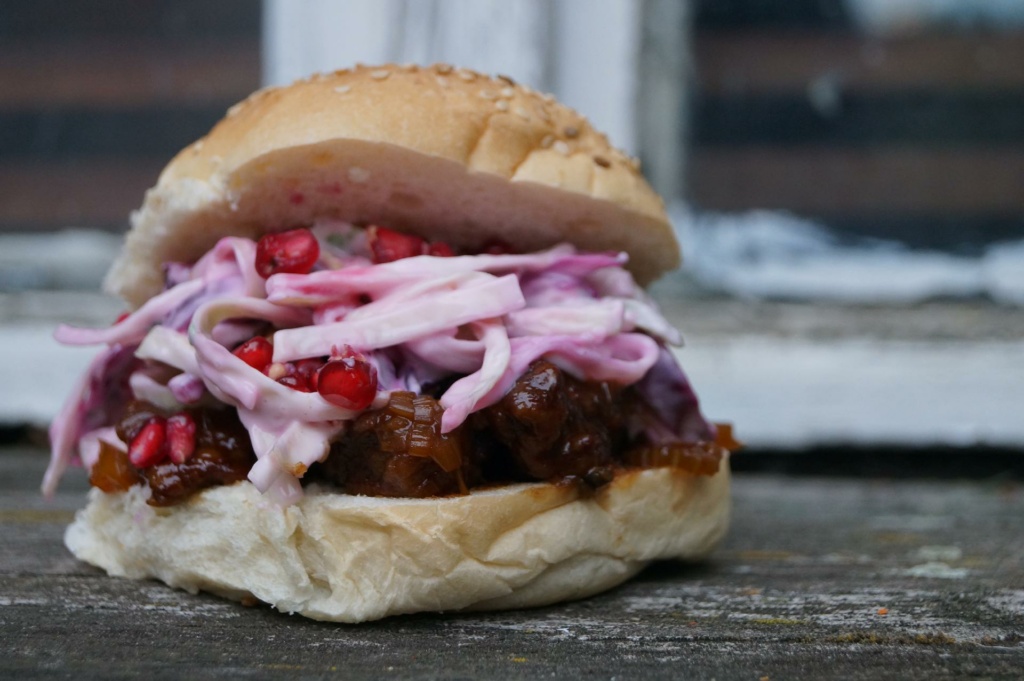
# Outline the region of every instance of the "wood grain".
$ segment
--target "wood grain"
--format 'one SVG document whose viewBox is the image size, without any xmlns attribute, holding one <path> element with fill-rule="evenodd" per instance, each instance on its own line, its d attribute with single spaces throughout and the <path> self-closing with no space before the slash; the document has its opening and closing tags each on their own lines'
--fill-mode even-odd
<svg viewBox="0 0 1024 681">
<path fill-rule="evenodd" d="M 0 228 L 24 228 L 53 229 L 72 226 L 115 228 L 127 227 L 129 213 L 141 204 L 145 190 L 154 185 L 159 173 L 169 158 L 144 158 L 80 159 L 65 161 L 14 161 L 0 162 Z"/>
<path fill-rule="evenodd" d="M 1014 149 L 946 149 L 934 150 L 915 148 L 862 149 L 753 147 L 740 149 L 698 149 L 694 151 L 690 196 L 700 208 L 720 210 L 777 209 L 821 215 L 937 213 L 974 214 L 1020 214 L 1024 209 L 1024 155 Z"/>
<path fill-rule="evenodd" d="M 70 509 L 82 501 L 83 479 L 77 475 L 49 505 L 34 492 L 46 458 L 43 451 L 11 447 L 0 451 L 0 637 L 7 652 L 0 659 L 0 677 L 49 675 L 100 678 L 137 676 L 206 678 L 253 675 L 263 678 L 327 677 L 562 678 L 878 678 L 939 679 L 969 675 L 1014 679 L 1024 663 L 1024 491 L 1013 483 L 808 479 L 749 476 L 736 479 L 734 527 L 724 547 L 705 565 L 662 564 L 614 592 L 580 602 L 523 612 L 412 616 L 357 626 L 330 625 L 175 591 L 156 583 L 112 579 L 71 559 L 59 542 Z"/>
<path fill-rule="evenodd" d="M 843 89 L 862 92 L 907 89 L 948 89 L 953 90 L 1018 89 L 1024 86 L 1024 32 L 935 33 L 884 39 L 845 33 L 803 30 L 698 31 L 694 45 L 694 55 L 698 70 L 698 85 L 707 94 L 804 92 L 818 81 L 830 80 Z"/>
<path fill-rule="evenodd" d="M 259 86 L 260 63 L 258 41 L 234 39 L 181 45 L 165 41 L 130 39 L 78 39 L 55 40 L 45 43 L 21 41 L 0 44 L 0 109 L 36 109 L 58 107 L 92 107 L 127 108 L 157 103 L 175 105 L 234 102 L 243 98 Z"/>
</svg>

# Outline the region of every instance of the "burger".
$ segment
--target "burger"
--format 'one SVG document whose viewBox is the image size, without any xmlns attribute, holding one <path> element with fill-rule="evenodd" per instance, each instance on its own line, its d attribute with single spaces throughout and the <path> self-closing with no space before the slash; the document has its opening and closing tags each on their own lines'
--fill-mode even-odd
<svg viewBox="0 0 1024 681">
<path fill-rule="evenodd" d="M 75 556 L 118 577 L 145 578 L 322 620 L 358 622 L 411 612 L 530 607 L 609 590 L 655 559 L 697 559 L 709 553 L 728 526 L 730 428 L 708 423 L 672 349 L 681 338 L 641 287 L 678 265 L 679 250 L 661 202 L 631 160 L 574 111 L 509 79 L 449 67 L 385 66 L 344 70 L 261 91 L 232 108 L 208 135 L 178 153 L 148 192 L 104 285 L 130 308 L 107 329 L 58 328 L 62 343 L 100 348 L 50 428 L 52 451 L 42 490 L 51 495 L 68 465 L 85 465 L 92 488 L 64 541 Z"/>
</svg>

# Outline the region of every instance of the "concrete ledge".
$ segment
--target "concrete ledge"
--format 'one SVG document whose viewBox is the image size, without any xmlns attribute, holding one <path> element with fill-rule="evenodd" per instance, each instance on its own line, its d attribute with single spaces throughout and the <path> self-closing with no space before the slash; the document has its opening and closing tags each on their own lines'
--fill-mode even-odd
<svg viewBox="0 0 1024 681">
<path fill-rule="evenodd" d="M 867 338 L 823 341 L 804 338 L 784 339 L 763 335 L 719 339 L 694 338 L 678 355 L 698 391 L 709 418 L 734 422 L 739 438 L 755 448 L 802 448 L 827 445 L 971 446 L 976 445 L 1024 447 L 1024 421 L 1021 417 L 1022 389 L 1019 376 L 1012 369 L 1024 367 L 1024 343 L 1004 341 L 891 341 Z"/>
<path fill-rule="evenodd" d="M 740 438 L 753 448 L 801 448 L 824 445 L 981 446 L 1024 447 L 1023 389 L 1020 378 L 1024 360 L 1024 333 L 1016 334 L 1024 314 L 984 304 L 938 303 L 912 308 L 852 308 L 823 310 L 820 306 L 672 297 L 663 304 L 670 318 L 683 329 L 688 344 L 677 352 L 711 419 L 734 422 Z M 61 321 L 100 326 L 111 323 L 122 306 L 116 301 L 100 295 L 78 292 L 49 292 L 0 298 L 0 350 L 7 359 L 5 390 L 0 393 L 0 425 L 46 424 L 94 352 L 92 348 L 64 348 L 52 340 L 52 330 Z"/>
</svg>

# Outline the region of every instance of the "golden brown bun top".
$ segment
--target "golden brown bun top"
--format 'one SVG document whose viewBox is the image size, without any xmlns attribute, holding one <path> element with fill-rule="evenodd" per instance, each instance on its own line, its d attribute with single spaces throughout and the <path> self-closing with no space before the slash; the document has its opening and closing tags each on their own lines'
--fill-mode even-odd
<svg viewBox="0 0 1024 681">
<path fill-rule="evenodd" d="M 378 223 L 471 249 L 498 237 L 525 251 L 567 240 L 587 250 L 624 250 L 631 255 L 630 269 L 643 284 L 679 265 L 678 249 L 661 200 L 641 176 L 637 162 L 616 149 L 578 113 L 505 77 L 491 77 L 445 65 L 425 67 L 387 65 L 338 71 L 279 88 L 262 89 L 234 107 L 207 136 L 183 150 L 170 162 L 136 214 L 123 252 L 108 276 L 107 287 L 136 306 L 162 288 L 161 262 L 194 260 L 224 235 L 251 236 L 303 225 L 318 217 L 334 217 L 358 223 Z"/>
</svg>

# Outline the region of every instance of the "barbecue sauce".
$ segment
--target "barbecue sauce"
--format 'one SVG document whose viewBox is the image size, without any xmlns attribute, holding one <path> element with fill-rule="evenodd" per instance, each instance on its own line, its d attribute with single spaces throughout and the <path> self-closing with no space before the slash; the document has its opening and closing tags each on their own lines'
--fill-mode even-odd
<svg viewBox="0 0 1024 681">
<path fill-rule="evenodd" d="M 302 482 L 322 482 L 336 487 L 345 493 L 372 496 L 423 498 L 465 493 L 473 487 L 531 481 L 568 482 L 590 492 L 610 482 L 618 469 L 672 466 L 698 476 L 716 474 L 725 450 L 736 446 L 728 430 L 720 431 L 717 441 L 661 444 L 646 442 L 637 425 L 650 410 L 633 388 L 578 380 L 543 359 L 533 363 L 499 402 L 472 414 L 462 426 L 444 435 L 440 428 L 443 410 L 434 395 L 396 391 L 384 408 L 360 413 L 342 438 L 332 444 L 327 460 L 313 465 Z M 124 452 L 104 444 L 90 480 L 107 492 L 123 490 L 141 481 L 152 489 L 150 505 L 167 506 L 179 503 L 203 488 L 244 480 L 255 461 L 249 436 L 232 408 L 188 410 L 197 425 L 195 453 L 183 463 L 165 462 L 139 470 L 132 466 Z M 152 418 L 168 416 L 149 403 L 133 401 L 116 427 L 121 441 L 130 442 Z"/>
</svg>

